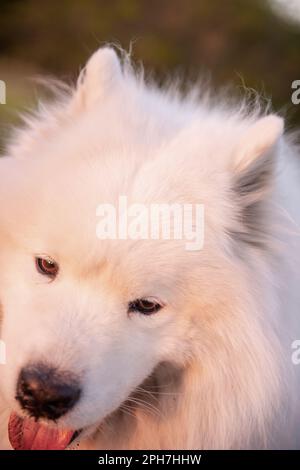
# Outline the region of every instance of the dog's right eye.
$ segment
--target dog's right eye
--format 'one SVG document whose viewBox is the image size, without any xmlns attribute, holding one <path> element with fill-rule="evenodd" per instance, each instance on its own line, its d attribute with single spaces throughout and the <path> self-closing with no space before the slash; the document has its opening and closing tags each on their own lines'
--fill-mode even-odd
<svg viewBox="0 0 300 470">
<path fill-rule="evenodd" d="M 140 299 L 136 299 L 136 300 L 129 303 L 128 307 L 128 311 L 129 313 L 133 312 L 137 312 L 146 315 L 150 315 L 155 313 L 159 311 L 163 306 L 153 298 L 142 298 Z"/>
<path fill-rule="evenodd" d="M 50 258 L 48 258 L 36 257 L 35 259 L 37 271 L 42 274 L 47 276 L 53 278 L 57 275 L 58 271 L 58 265 L 55 261 Z"/>
</svg>

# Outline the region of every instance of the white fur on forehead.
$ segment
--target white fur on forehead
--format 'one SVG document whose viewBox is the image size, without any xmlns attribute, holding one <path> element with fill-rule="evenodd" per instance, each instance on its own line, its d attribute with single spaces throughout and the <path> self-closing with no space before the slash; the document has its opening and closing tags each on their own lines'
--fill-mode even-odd
<svg viewBox="0 0 300 470">
<path fill-rule="evenodd" d="M 234 106 L 227 105 L 228 99 L 208 99 L 209 92 L 199 90 L 196 84 L 187 96 L 180 92 L 178 86 L 174 85 L 160 89 L 152 83 L 144 81 L 142 74 L 136 74 L 130 64 L 129 57 L 125 53 L 121 62 L 112 48 L 104 47 L 95 52 L 87 63 L 78 80 L 77 87 L 59 95 L 53 104 L 41 105 L 37 112 L 26 119 L 26 127 L 13 134 L 12 144 L 8 148 L 8 154 L 17 157 L 39 157 L 48 152 L 48 142 L 57 142 L 56 150 L 59 145 L 68 145 L 63 150 L 64 155 L 73 151 L 67 143 L 61 144 L 63 140 L 67 141 L 70 137 L 68 130 L 72 131 L 73 148 L 78 141 L 78 148 L 85 145 L 88 152 L 91 145 L 95 148 L 102 145 L 101 140 L 105 135 L 105 149 L 115 148 L 120 143 L 124 155 L 127 148 L 133 149 L 142 156 L 142 149 L 137 145 L 142 144 L 146 154 L 153 156 L 163 145 L 168 144 L 184 130 L 192 129 L 188 133 L 193 139 L 188 138 L 181 147 L 183 156 L 187 145 L 193 142 L 199 146 L 194 150 L 199 157 L 203 159 L 207 140 L 214 158 L 209 159 L 210 167 L 225 168 L 228 161 L 228 148 L 237 142 L 237 138 L 260 113 L 260 105 L 248 107 L 246 101 Z"/>
</svg>

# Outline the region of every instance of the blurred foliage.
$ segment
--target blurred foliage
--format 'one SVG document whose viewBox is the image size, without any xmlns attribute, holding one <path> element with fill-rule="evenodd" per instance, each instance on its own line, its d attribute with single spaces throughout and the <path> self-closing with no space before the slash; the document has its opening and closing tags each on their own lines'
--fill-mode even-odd
<svg viewBox="0 0 300 470">
<path fill-rule="evenodd" d="M 24 78 L 36 73 L 53 74 L 62 78 L 75 77 L 91 52 L 106 42 L 117 43 L 127 50 L 132 46 L 134 60 L 142 60 L 146 68 L 152 70 L 159 79 L 173 72 L 184 74 L 193 79 L 200 73 L 209 71 L 214 87 L 230 82 L 240 88 L 244 85 L 257 90 L 272 98 L 275 109 L 288 113 L 290 125 L 300 124 L 300 107 L 291 104 L 291 82 L 300 78 L 299 56 L 300 46 L 300 25 L 288 23 L 273 13 L 265 0 L 87 0 L 1 0 L 0 29 L 0 78 L 7 82 L 7 106 L 0 105 L 0 119 L 2 124 L 13 121 L 13 111 L 31 103 L 34 95 L 34 86 Z"/>
</svg>

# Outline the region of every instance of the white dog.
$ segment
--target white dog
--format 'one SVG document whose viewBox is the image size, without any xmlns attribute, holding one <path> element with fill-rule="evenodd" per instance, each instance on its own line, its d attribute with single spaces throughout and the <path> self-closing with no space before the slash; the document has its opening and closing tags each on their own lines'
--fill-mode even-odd
<svg viewBox="0 0 300 470">
<path fill-rule="evenodd" d="M 0 365 L 1 413 L 1 448 L 32 449 L 62 449 L 70 447 L 105 449 L 295 448 L 300 446 L 299 354 L 300 326 L 300 177 L 296 146 L 283 136 L 283 120 L 245 101 L 239 106 L 229 104 L 227 98 L 196 97 L 195 90 L 183 97 L 175 88 L 161 91 L 151 83 L 145 83 L 142 73 L 135 72 L 125 56 L 121 62 L 112 48 L 102 48 L 93 55 L 80 75 L 76 89 L 59 95 L 54 104 L 42 106 L 13 137 L 4 157 L 0 160 L 0 295 L 2 316 L 1 337 L 6 346 L 6 365 Z M 118 238 L 101 240 L 96 235 L 98 204 L 117 205 L 120 195 L 126 195 L 131 204 L 202 204 L 205 210 L 204 227 L 204 247 L 200 250 L 186 250 L 184 239 Z"/>
</svg>

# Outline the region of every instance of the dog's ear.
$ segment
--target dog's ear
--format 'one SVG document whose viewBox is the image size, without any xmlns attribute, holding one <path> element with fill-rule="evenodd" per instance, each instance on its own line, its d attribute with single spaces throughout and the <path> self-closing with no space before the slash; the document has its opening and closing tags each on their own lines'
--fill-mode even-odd
<svg viewBox="0 0 300 470">
<path fill-rule="evenodd" d="M 257 160 L 257 162 L 263 160 L 261 157 L 267 156 L 278 142 L 283 133 L 284 127 L 283 119 L 275 115 L 269 115 L 259 119 L 248 128 L 241 136 L 235 149 L 236 159 L 238 165 L 238 169 L 241 170 L 245 169 Z"/>
<path fill-rule="evenodd" d="M 277 163 L 277 148 L 284 129 L 284 124 L 282 119 L 274 115 L 270 115 L 260 119 L 250 126 L 239 139 L 234 151 L 234 156 L 235 166 L 233 187 L 235 196 L 239 205 L 240 209 L 241 218 L 244 230 L 239 235 L 243 240 L 259 246 L 263 239 L 265 216 L 265 208 L 264 201 L 272 186 Z"/>
<path fill-rule="evenodd" d="M 101 101 L 109 92 L 111 88 L 118 86 L 118 82 L 122 75 L 121 65 L 118 57 L 113 48 L 108 47 L 104 47 L 98 49 L 90 58 L 79 76 L 73 102 L 72 104 L 75 109 L 86 109 Z"/>
<path fill-rule="evenodd" d="M 249 127 L 243 135 L 239 139 L 234 151 L 235 173 L 235 189 L 241 197 L 248 197 L 252 200 L 261 198 L 270 185 L 276 165 L 276 148 L 283 133 L 284 125 L 282 119 L 274 115 L 270 115 L 260 119 Z"/>
</svg>

